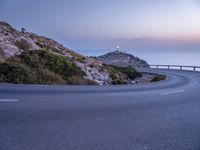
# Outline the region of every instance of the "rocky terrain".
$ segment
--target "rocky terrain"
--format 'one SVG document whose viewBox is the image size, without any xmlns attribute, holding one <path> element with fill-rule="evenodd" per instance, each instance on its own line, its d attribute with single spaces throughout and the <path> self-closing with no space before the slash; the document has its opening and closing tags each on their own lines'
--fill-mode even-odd
<svg viewBox="0 0 200 150">
<path fill-rule="evenodd" d="M 149 68 L 149 66 L 147 62 L 143 60 L 142 60 L 139 58 L 127 53 L 119 51 L 118 49 L 117 51 L 111 52 L 101 56 L 100 56 L 96 58 L 106 64 L 109 64 L 122 67 L 128 67 L 128 66 L 132 67 L 136 67 Z"/>
<path fill-rule="evenodd" d="M 49 38 L 42 36 L 37 35 L 33 33 L 26 32 L 24 28 L 20 31 L 16 30 L 8 24 L 4 22 L 0 22 L 0 82 L 30 83 L 43 83 L 54 84 L 58 83 L 69 84 L 97 84 L 101 85 L 106 84 L 123 84 L 128 83 L 136 78 L 142 75 L 132 68 L 128 68 L 121 67 L 116 67 L 109 65 L 105 65 L 99 60 L 83 56 L 67 48 L 55 41 Z M 31 78 L 35 80 L 28 80 L 25 78 Z M 70 68 L 73 73 L 70 74 Z M 19 75 L 23 73 L 23 77 Z M 60 68 L 56 67 L 60 65 Z M 33 76 L 28 76 L 31 74 Z"/>
</svg>

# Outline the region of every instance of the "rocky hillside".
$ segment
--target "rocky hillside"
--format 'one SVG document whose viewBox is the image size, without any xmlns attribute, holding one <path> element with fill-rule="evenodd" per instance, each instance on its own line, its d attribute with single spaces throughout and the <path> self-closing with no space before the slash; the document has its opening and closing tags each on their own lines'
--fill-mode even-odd
<svg viewBox="0 0 200 150">
<path fill-rule="evenodd" d="M 23 28 L 21 32 L 15 29 L 8 24 L 4 22 L 0 22 L 0 82 L 28 83 L 57 84 L 57 83 L 68 84 L 118 84 L 127 83 L 141 75 L 132 68 L 115 67 L 110 65 L 104 65 L 101 61 L 91 58 L 83 56 L 67 48 L 55 41 L 49 38 L 31 33 L 27 32 Z"/>
<path fill-rule="evenodd" d="M 143 60 L 141 60 L 141 59 L 130 54 L 128 54 L 124 52 L 118 51 L 113 51 L 115 52 L 111 52 L 101 56 L 97 57 L 98 59 L 99 60 L 106 64 L 109 64 L 122 67 L 128 67 L 126 66 L 134 67 L 138 67 L 149 68 L 149 66 L 147 62 Z"/>
</svg>

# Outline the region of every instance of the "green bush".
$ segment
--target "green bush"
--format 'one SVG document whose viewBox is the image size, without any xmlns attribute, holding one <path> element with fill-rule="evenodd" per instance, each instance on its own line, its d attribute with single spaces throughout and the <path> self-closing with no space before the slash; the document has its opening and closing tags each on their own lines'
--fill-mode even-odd
<svg viewBox="0 0 200 150">
<path fill-rule="evenodd" d="M 15 44 L 19 49 L 26 50 L 30 49 L 31 46 L 26 40 L 22 39 L 20 41 L 16 41 Z"/>
<path fill-rule="evenodd" d="M 86 61 L 86 57 L 83 56 L 75 52 L 71 51 L 69 52 L 72 57 L 71 58 L 72 61 L 77 61 L 83 63 L 87 62 Z"/>
<path fill-rule="evenodd" d="M 41 49 L 46 51 L 53 52 L 60 54 L 63 54 L 63 51 L 61 51 L 53 47 L 51 47 L 47 45 L 43 44 L 39 42 L 35 42 L 35 44 L 39 46 Z"/>
<path fill-rule="evenodd" d="M 151 81 L 151 82 L 155 82 L 159 81 L 167 79 L 166 78 L 166 76 L 164 75 L 156 75 Z"/>
<path fill-rule="evenodd" d="M 137 72 L 134 68 L 130 67 L 115 67 L 115 69 L 116 69 L 128 76 L 129 79 L 134 80 L 136 78 L 141 76 L 141 74 Z"/>
<path fill-rule="evenodd" d="M 78 76 L 82 77 L 85 75 L 83 71 L 73 63 L 69 61 L 69 59 L 63 56 L 54 54 L 46 51 L 40 50 L 34 50 L 36 51 L 24 52 L 19 56 L 23 62 L 27 65 L 31 66 L 33 68 L 37 68 L 40 66 L 44 66 L 42 67 L 47 68 L 52 71 L 63 76 L 64 79 L 68 79 L 67 78 L 75 75 Z"/>
<path fill-rule="evenodd" d="M 28 83 L 49 84 L 80 84 L 81 82 L 85 82 L 84 75 L 85 75 L 83 71 L 67 58 L 61 55 L 56 54 L 43 50 L 35 50 L 33 51 L 26 51 L 21 53 L 21 55 L 13 57 L 7 60 L 7 63 L 1 64 L 0 69 L 0 82 L 21 83 Z"/>
<path fill-rule="evenodd" d="M 53 72 L 48 69 L 42 68 L 40 68 L 36 71 L 38 72 L 36 77 L 38 78 L 36 80 L 38 84 L 65 84 L 67 83 L 60 75 Z"/>
<path fill-rule="evenodd" d="M 82 77 L 78 76 L 72 76 L 67 79 L 67 84 L 72 85 L 79 85 L 80 83 L 83 79 Z"/>
<path fill-rule="evenodd" d="M 35 82 L 35 77 L 33 76 L 32 75 L 31 71 L 27 68 L 21 65 L 19 65 L 8 63 L 3 63 L 1 64 L 0 65 L 0 82 L 4 82 L 21 83 L 31 83 Z"/>
<path fill-rule="evenodd" d="M 85 85 L 97 85 L 97 82 L 96 82 L 92 80 L 86 79 L 82 81 L 82 84 Z"/>
<path fill-rule="evenodd" d="M 58 54 L 53 53 L 47 50 L 35 50 L 33 51 L 25 51 L 20 54 L 22 55 L 12 57 L 6 60 L 6 63 L 0 64 L 0 82 L 21 83 L 26 83 L 49 84 L 63 84 L 84 85 L 94 85 L 98 84 L 94 81 L 90 80 L 84 78 L 85 74 L 81 69 L 82 68 L 77 67 L 71 59 Z M 112 84 L 127 84 L 127 80 L 132 80 L 141 75 L 141 74 L 137 72 L 134 68 L 128 67 L 120 67 L 109 65 L 104 65 L 100 68 L 103 70 L 107 69 L 112 79 Z M 86 58 L 78 56 L 75 52 L 76 57 L 82 60 Z"/>
<path fill-rule="evenodd" d="M 112 80 L 114 80 L 118 79 L 117 75 L 115 75 L 117 74 L 111 71 L 110 72 L 110 76 Z"/>
<path fill-rule="evenodd" d="M 5 55 L 3 50 L 4 49 L 0 47 L 0 62 L 3 62 L 4 60 L 4 55 Z"/>
<path fill-rule="evenodd" d="M 110 76 L 112 79 L 114 83 L 118 83 L 120 81 L 116 81 L 119 80 L 119 77 L 124 79 L 127 80 L 133 80 L 138 77 L 142 76 L 142 74 L 136 71 L 134 68 L 130 67 L 121 67 L 110 65 L 103 64 L 103 67 L 107 69 L 109 72 Z"/>
<path fill-rule="evenodd" d="M 3 49 L 4 48 L 0 47 L 0 55 L 3 55 L 4 53 Z"/>
<path fill-rule="evenodd" d="M 127 82 L 123 80 L 113 80 L 111 83 L 115 85 L 127 84 Z"/>
</svg>

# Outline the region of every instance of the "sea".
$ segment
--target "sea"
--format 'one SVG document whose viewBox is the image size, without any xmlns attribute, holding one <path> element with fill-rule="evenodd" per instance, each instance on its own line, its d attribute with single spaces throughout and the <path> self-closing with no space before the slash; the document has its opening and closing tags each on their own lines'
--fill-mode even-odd
<svg viewBox="0 0 200 150">
<path fill-rule="evenodd" d="M 144 60 L 151 65 L 175 65 L 194 66 L 200 66 L 200 49 L 198 50 L 194 49 L 196 50 L 187 50 L 189 51 L 183 50 L 184 51 L 178 50 L 167 50 L 163 51 L 155 50 L 128 50 L 124 52 L 129 53 L 140 58 Z M 86 56 L 99 56 L 112 51 L 108 50 L 78 50 L 76 51 Z M 186 68 L 184 69 L 190 70 L 190 68 Z"/>
</svg>

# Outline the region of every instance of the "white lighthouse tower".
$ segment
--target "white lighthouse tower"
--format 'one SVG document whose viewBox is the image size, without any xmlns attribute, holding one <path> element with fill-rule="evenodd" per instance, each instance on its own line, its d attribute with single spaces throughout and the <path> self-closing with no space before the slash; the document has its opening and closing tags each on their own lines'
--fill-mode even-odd
<svg viewBox="0 0 200 150">
<path fill-rule="evenodd" d="M 117 52 L 120 52 L 120 48 L 121 47 L 117 46 Z"/>
</svg>

